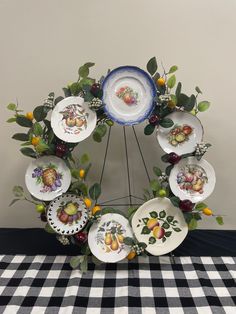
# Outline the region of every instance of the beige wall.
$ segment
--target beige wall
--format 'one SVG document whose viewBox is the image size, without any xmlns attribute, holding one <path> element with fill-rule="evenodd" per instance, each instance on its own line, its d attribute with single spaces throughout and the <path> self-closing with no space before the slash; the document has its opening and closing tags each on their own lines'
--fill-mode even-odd
<svg viewBox="0 0 236 314">
<path fill-rule="evenodd" d="M 60 95 L 63 86 L 76 78 L 78 66 L 87 61 L 93 61 L 97 64 L 93 73 L 97 78 L 109 68 L 129 64 L 145 67 L 146 61 L 154 55 L 168 67 L 173 64 L 179 65 L 178 79 L 182 81 L 186 92 L 190 92 L 197 84 L 204 92 L 204 98 L 212 102 L 212 108 L 204 114 L 199 115 L 205 128 L 205 140 L 214 144 L 206 158 L 215 168 L 217 175 L 217 185 L 214 193 L 208 200 L 208 204 L 217 213 L 225 215 L 225 228 L 236 229 L 235 180 L 236 173 L 235 160 L 235 124 L 236 106 L 235 102 L 236 44 L 235 34 L 236 24 L 236 0 L 172 0 L 168 1 L 152 0 L 121 0 L 117 1 L 105 0 L 96 1 L 28 0 L 0 0 L 0 50 L 1 156 L 1 188 L 0 227 L 33 227 L 42 226 L 33 207 L 27 204 L 19 203 L 9 209 L 8 205 L 12 197 L 11 189 L 14 184 L 23 184 L 25 170 L 30 160 L 18 152 L 19 143 L 9 137 L 20 129 L 16 125 L 5 124 L 8 114 L 5 105 L 17 99 L 22 107 L 28 112 L 41 102 L 51 90 Z M 126 193 L 125 168 L 121 127 L 116 129 L 112 142 L 109 166 L 104 180 L 106 196 L 118 196 Z M 154 137 L 143 137 L 142 125 L 139 131 L 149 168 L 159 163 L 162 152 Z M 139 192 L 146 183 L 133 139 L 128 143 L 132 153 L 132 175 L 136 181 L 135 191 Z M 95 164 L 93 177 L 98 176 L 104 147 L 89 140 L 81 145 L 77 151 L 87 151 L 92 153 Z M 217 228 L 216 223 L 209 218 L 200 225 L 204 228 Z"/>
</svg>

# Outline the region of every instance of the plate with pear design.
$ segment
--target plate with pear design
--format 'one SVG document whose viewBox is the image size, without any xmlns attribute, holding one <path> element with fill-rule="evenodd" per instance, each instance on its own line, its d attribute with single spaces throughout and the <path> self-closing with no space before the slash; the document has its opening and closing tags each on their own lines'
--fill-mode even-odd
<svg viewBox="0 0 236 314">
<path fill-rule="evenodd" d="M 66 142 L 76 143 L 82 141 L 88 137 L 92 133 L 96 126 L 97 118 L 96 113 L 89 108 L 87 103 L 85 103 L 83 98 L 79 97 L 71 96 L 64 99 L 57 103 L 55 107 L 52 112 L 51 120 L 51 124 L 53 131 L 57 137 Z"/>
<path fill-rule="evenodd" d="M 110 263 L 114 263 L 119 261 L 125 258 L 129 254 L 131 247 L 124 244 L 124 237 L 133 237 L 131 228 L 128 221 L 125 217 L 120 214 L 113 213 L 109 213 L 101 216 L 101 220 L 93 224 L 89 231 L 88 238 L 88 243 L 92 254 L 100 260 L 104 262 Z"/>
<path fill-rule="evenodd" d="M 71 235 L 76 233 L 80 231 L 86 224 L 88 219 L 88 215 L 86 206 L 82 198 L 76 195 L 70 194 L 64 194 L 54 199 L 49 205 L 47 212 L 47 219 L 49 224 L 53 230 L 57 233 L 64 235 Z"/>
<path fill-rule="evenodd" d="M 71 175 L 70 170 L 62 159 L 54 156 L 44 156 L 39 158 L 32 161 L 29 165 L 26 171 L 25 178 L 26 187 L 31 194 L 32 195 L 39 200 L 50 201 L 63 193 L 67 192 L 71 182 Z"/>
<path fill-rule="evenodd" d="M 102 84 L 104 109 L 109 117 L 114 121 L 122 125 L 132 125 L 140 123 L 149 117 L 154 107 L 154 98 L 156 95 L 156 88 L 151 76 L 143 70 L 134 66 L 122 66 L 113 70 L 107 75 Z"/>
<path fill-rule="evenodd" d="M 167 153 L 174 152 L 179 155 L 185 154 L 186 153 L 190 153 L 194 151 L 198 143 L 202 142 L 203 136 L 204 131 L 201 123 L 199 119 L 194 115 L 190 113 L 186 112 L 179 111 L 175 111 L 165 117 L 171 119 L 174 123 L 173 127 L 168 128 L 164 128 L 160 126 L 157 131 L 157 139 L 162 149 Z"/>
<path fill-rule="evenodd" d="M 157 256 L 166 254 L 172 251 L 180 245 L 184 240 L 188 232 L 188 227 L 182 212 L 178 208 L 174 207 L 168 198 L 154 198 L 144 203 L 135 213 L 132 219 L 132 229 L 137 240 L 146 244 L 147 246 L 145 250 L 151 254 Z"/>
</svg>

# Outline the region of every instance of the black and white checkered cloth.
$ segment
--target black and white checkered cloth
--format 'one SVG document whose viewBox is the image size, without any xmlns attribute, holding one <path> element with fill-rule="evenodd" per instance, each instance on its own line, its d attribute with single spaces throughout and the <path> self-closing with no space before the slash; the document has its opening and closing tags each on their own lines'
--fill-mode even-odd
<svg viewBox="0 0 236 314">
<path fill-rule="evenodd" d="M 32 256 L 18 255 L 14 256 L 8 255 L 0 255 L 0 313 L 11 314 L 29 314 L 53 313 L 66 314 L 75 313 L 82 314 L 87 313 L 96 314 L 100 313 L 105 314 L 138 314 L 169 313 L 178 314 L 182 313 L 193 314 L 223 313 L 236 314 L 236 268 L 235 264 L 236 258 L 230 257 L 175 257 L 175 264 L 172 264 L 169 256 L 140 258 L 130 262 L 125 261 L 115 264 L 103 264 L 99 266 L 89 263 L 89 269 L 87 273 L 82 275 L 78 270 L 71 270 L 68 256 L 50 256 L 40 255 Z"/>
</svg>

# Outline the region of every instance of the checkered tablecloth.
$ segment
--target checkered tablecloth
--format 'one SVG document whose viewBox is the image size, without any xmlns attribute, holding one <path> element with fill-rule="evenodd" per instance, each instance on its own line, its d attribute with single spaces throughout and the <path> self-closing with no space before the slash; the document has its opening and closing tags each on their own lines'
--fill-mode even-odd
<svg viewBox="0 0 236 314">
<path fill-rule="evenodd" d="M 0 255 L 0 313 L 13 314 L 17 313 L 22 314 L 34 313 L 35 314 L 46 313 L 50 314 L 55 313 L 63 314 L 76 313 L 81 314 L 88 313 L 95 314 L 99 313 L 106 314 L 116 313 L 120 314 L 159 313 L 171 313 L 175 314 L 184 313 L 191 314 L 200 313 L 204 314 L 211 313 L 236 313 L 236 268 L 235 264 L 236 258 L 230 257 L 175 257 L 175 264 L 171 263 L 170 256 L 140 258 L 130 262 L 125 261 L 115 264 L 104 264 L 97 266 L 90 262 L 88 272 L 82 275 L 78 270 L 72 270 L 68 264 L 69 258 L 65 256 L 48 256 Z"/>
</svg>

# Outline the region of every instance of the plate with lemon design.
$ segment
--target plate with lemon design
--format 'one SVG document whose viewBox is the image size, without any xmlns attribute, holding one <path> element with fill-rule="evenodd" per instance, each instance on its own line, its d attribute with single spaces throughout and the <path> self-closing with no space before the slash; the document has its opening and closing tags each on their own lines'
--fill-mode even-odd
<svg viewBox="0 0 236 314">
<path fill-rule="evenodd" d="M 101 220 L 93 224 L 90 229 L 88 236 L 88 243 L 92 254 L 100 260 L 107 263 L 114 263 L 119 261 L 127 257 L 131 250 L 130 246 L 124 245 L 124 237 L 133 237 L 131 228 L 127 219 L 123 216 L 119 214 L 113 213 L 109 213 L 101 216 Z"/>
<path fill-rule="evenodd" d="M 49 224 L 53 230 L 57 233 L 64 235 L 71 235 L 79 232 L 86 224 L 88 220 L 88 215 L 86 205 L 84 202 L 84 200 L 76 195 L 70 194 L 64 194 L 54 199 L 49 205 L 47 213 L 47 219 Z"/>
<path fill-rule="evenodd" d="M 188 227 L 186 223 L 182 212 L 177 208 L 173 206 L 169 199 L 165 198 L 155 198 L 144 203 L 135 213 L 132 219 L 132 227 L 134 234 L 138 241 L 146 244 L 147 246 L 145 250 L 151 254 L 157 256 L 166 254 L 172 251 L 176 248 L 182 243 L 186 236 L 188 232 Z"/>
</svg>

